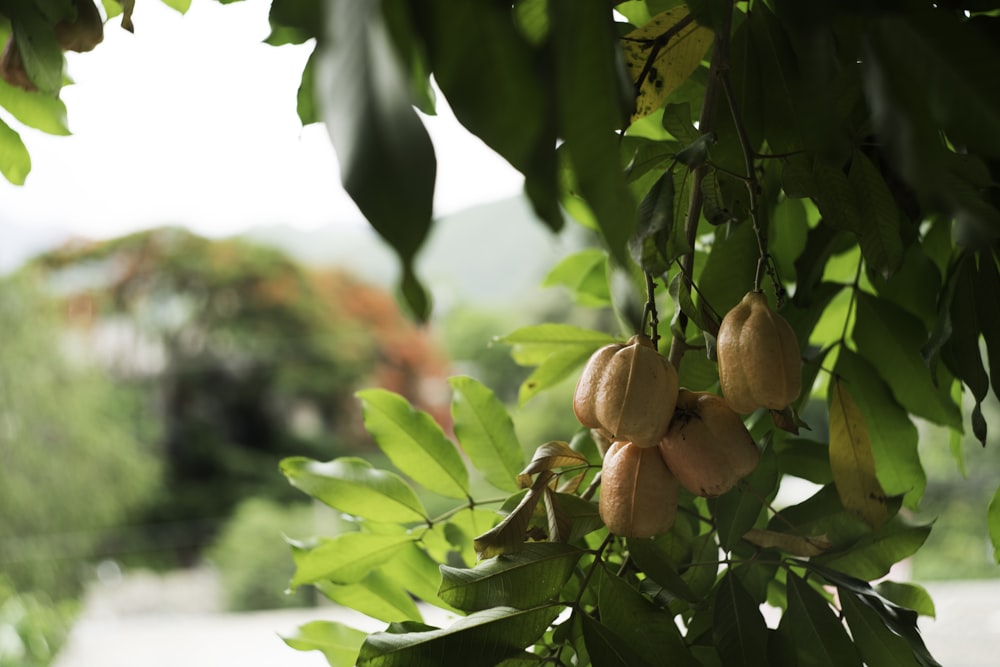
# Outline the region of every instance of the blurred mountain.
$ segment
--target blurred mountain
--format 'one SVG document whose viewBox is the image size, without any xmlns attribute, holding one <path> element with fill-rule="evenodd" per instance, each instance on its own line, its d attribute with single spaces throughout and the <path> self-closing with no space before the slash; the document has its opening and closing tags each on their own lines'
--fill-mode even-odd
<svg viewBox="0 0 1000 667">
<path fill-rule="evenodd" d="M 528 203 L 521 196 L 467 209 L 436 221 L 431 236 L 417 258 L 417 273 L 432 290 L 437 307 L 444 309 L 459 303 L 498 305 L 511 303 L 534 294 L 545 275 L 558 259 L 583 243 L 582 228 L 571 224 L 558 235 L 551 232 L 536 219 Z M 246 239 L 280 248 L 299 261 L 312 266 L 336 266 L 346 268 L 368 282 L 389 289 L 394 289 L 399 273 L 397 260 L 387 245 L 369 226 L 330 225 L 312 230 L 300 230 L 284 225 L 258 228 L 246 233 Z"/>
</svg>

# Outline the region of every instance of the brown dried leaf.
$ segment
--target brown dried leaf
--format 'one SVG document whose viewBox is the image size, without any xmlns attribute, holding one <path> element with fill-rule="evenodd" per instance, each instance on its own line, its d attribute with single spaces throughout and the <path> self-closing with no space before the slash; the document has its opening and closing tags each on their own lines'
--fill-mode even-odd
<svg viewBox="0 0 1000 667">
<path fill-rule="evenodd" d="M 776 548 L 793 555 L 801 557 L 809 557 L 818 556 L 830 548 L 832 544 L 825 535 L 813 537 L 800 536 L 766 530 L 752 529 L 742 536 L 754 545 L 764 548 Z"/>
<path fill-rule="evenodd" d="M 543 496 L 554 473 L 546 470 L 541 472 L 529 491 L 511 513 L 492 529 L 474 539 L 474 548 L 480 560 L 506 553 L 511 553 L 519 550 L 527 536 L 533 513 L 539 501 Z"/>
<path fill-rule="evenodd" d="M 588 461 L 585 456 L 571 448 L 566 442 L 558 441 L 551 441 L 537 448 L 531 462 L 519 473 L 517 480 L 520 487 L 525 488 L 532 486 L 531 478 L 534 474 L 572 465 L 587 465 Z"/>
</svg>

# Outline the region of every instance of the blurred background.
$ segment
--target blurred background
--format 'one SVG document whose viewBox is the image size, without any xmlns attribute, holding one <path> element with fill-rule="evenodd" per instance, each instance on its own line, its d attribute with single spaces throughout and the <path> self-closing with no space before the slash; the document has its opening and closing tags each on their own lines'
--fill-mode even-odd
<svg viewBox="0 0 1000 667">
<path fill-rule="evenodd" d="M 0 182 L 0 666 L 167 664 L 323 664 L 322 656 L 286 648 L 277 635 L 320 616 L 313 592 L 284 593 L 293 568 L 284 537 L 307 538 L 325 517 L 278 473 L 279 459 L 297 454 L 324 460 L 352 453 L 377 461 L 379 454 L 362 427 L 354 391 L 375 385 L 396 391 L 449 427 L 449 374 L 473 374 L 507 401 L 526 449 L 576 431 L 568 384 L 516 407 L 517 387 L 526 375 L 492 339 L 525 324 L 561 320 L 614 331 L 611 313 L 578 307 L 557 287 L 544 287 L 546 273 L 562 257 L 592 242 L 578 227 L 553 236 L 534 221 L 515 172 L 457 125 L 443 104 L 438 117 L 426 119 L 438 152 L 437 227 L 417 266 L 436 297 L 430 324 L 418 327 L 400 311 L 393 293 L 397 264 L 340 189 L 336 160 L 321 126 L 300 127 L 294 98 L 307 49 L 266 46 L 268 0 L 250 0 L 225 7 L 212 0 L 194 0 L 184 17 L 159 2 L 137 3 L 134 36 L 108 23 L 104 43 L 91 54 L 68 54 L 71 85 L 64 90 L 72 136 L 55 137 L 24 129 L 34 168 L 22 188 Z M 921 621 L 931 650 L 945 664 L 993 664 L 959 653 L 963 633 L 1000 637 L 997 576 L 983 511 L 995 487 L 1000 442 L 986 448 L 927 429 L 921 449 L 929 480 L 921 514 L 939 519 L 926 545 L 899 576 L 925 584 L 937 603 L 937 620 Z"/>
</svg>

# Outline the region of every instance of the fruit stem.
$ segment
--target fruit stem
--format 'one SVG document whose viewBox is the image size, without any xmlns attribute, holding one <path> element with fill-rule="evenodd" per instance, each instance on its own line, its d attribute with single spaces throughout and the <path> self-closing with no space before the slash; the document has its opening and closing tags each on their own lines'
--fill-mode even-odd
<svg viewBox="0 0 1000 667">
<path fill-rule="evenodd" d="M 644 333 L 648 320 L 650 334 L 650 338 L 653 344 L 654 348 L 658 349 L 658 342 L 660 338 L 658 330 L 659 323 L 655 300 L 655 290 L 656 284 L 653 275 L 648 271 L 644 272 L 646 283 L 647 300 L 644 306 L 641 327 Z"/>
<path fill-rule="evenodd" d="M 707 82 L 698 124 L 699 133 L 706 134 L 714 131 L 716 102 L 722 73 L 728 68 L 730 32 L 734 7 L 727 11 L 715 36 L 709 78 Z M 681 280 L 685 281 L 689 287 L 693 284 L 694 252 L 695 242 L 704 199 L 702 184 L 709 165 L 701 164 L 693 170 L 689 202 L 684 229 L 687 245 L 691 250 L 680 257 Z M 674 333 L 669 353 L 669 361 L 679 371 L 682 358 L 687 348 L 685 338 L 688 316 L 680 310 L 677 317 L 677 327 Z"/>
</svg>

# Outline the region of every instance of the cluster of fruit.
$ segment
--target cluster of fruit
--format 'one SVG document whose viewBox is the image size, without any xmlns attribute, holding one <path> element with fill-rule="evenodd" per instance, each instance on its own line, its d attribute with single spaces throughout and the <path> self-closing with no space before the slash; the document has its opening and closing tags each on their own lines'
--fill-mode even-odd
<svg viewBox="0 0 1000 667">
<path fill-rule="evenodd" d="M 580 422 L 611 444 L 604 454 L 599 505 L 600 515 L 611 532 L 624 537 L 648 537 L 666 532 L 674 523 L 680 485 L 698 496 L 715 497 L 731 489 L 756 467 L 761 454 L 740 416 L 761 408 L 781 411 L 799 396 L 801 389 L 801 359 L 797 340 L 788 322 L 771 308 L 762 292 L 751 292 L 723 318 L 717 340 L 717 356 L 722 397 L 706 392 L 693 392 L 679 387 L 677 371 L 658 351 L 650 338 L 639 333 L 624 344 L 607 345 L 593 354 L 580 377 L 574 395 L 574 411 Z"/>
</svg>

